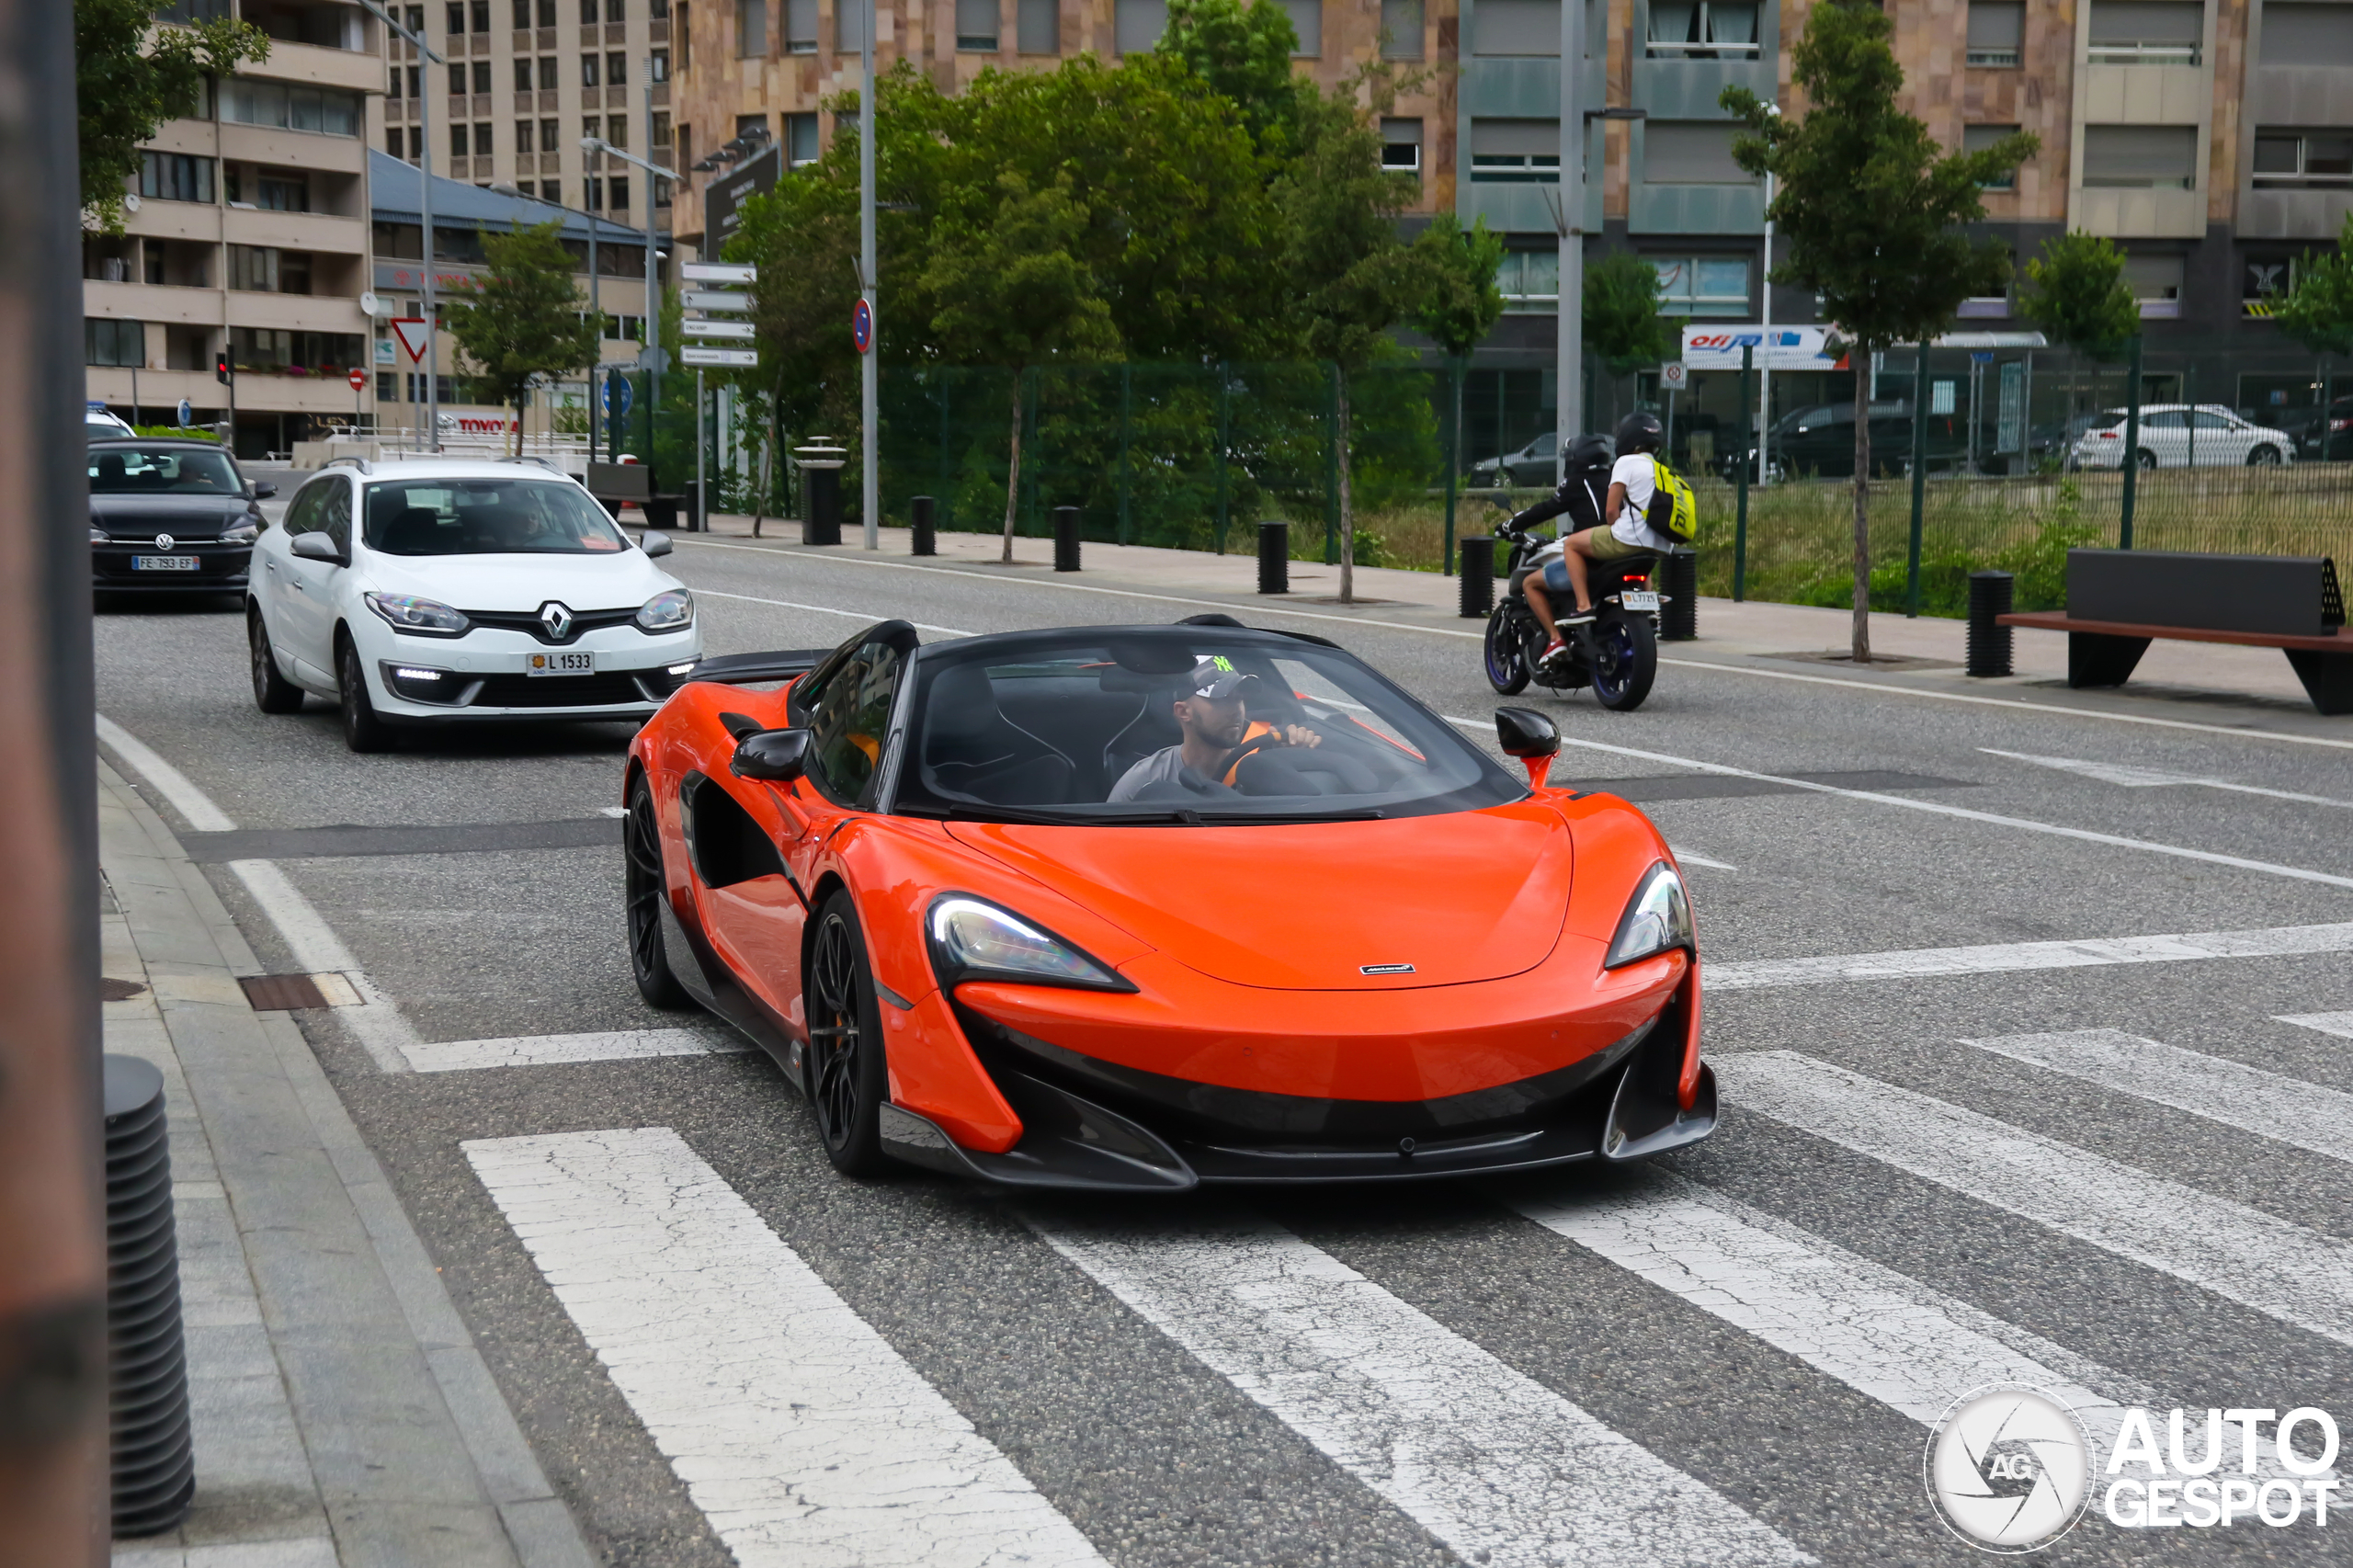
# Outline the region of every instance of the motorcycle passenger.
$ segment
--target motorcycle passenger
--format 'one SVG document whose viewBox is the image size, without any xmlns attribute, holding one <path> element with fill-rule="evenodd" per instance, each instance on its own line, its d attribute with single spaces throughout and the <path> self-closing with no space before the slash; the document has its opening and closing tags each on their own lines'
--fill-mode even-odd
<svg viewBox="0 0 2353 1568">
<path fill-rule="evenodd" d="M 1602 525 L 1604 498 L 1612 460 L 1611 444 L 1607 437 L 1589 434 L 1579 438 L 1569 449 L 1566 475 L 1553 495 L 1513 517 L 1514 526 L 1528 530 L 1563 514 L 1570 519 L 1558 537 L 1541 547 L 1527 562 L 1521 574 L 1522 593 L 1549 639 L 1548 653 L 1562 644 L 1546 597 L 1535 591 L 1542 575 L 1556 569 L 1568 537 Z"/>
<path fill-rule="evenodd" d="M 1669 550 L 1672 543 L 1647 526 L 1646 510 L 1656 489 L 1654 452 L 1664 444 L 1664 428 L 1657 418 L 1645 411 L 1630 415 L 1618 426 L 1617 458 L 1610 472 L 1602 526 L 1572 534 L 1560 556 L 1547 563 L 1540 578 L 1532 575 L 1524 586 L 1529 604 L 1551 638 L 1538 663 L 1547 665 L 1566 654 L 1550 603 L 1551 596 L 1571 594 L 1574 608 L 1558 624 L 1574 626 L 1591 623 L 1595 617 L 1589 581 L 1591 564 Z"/>
</svg>

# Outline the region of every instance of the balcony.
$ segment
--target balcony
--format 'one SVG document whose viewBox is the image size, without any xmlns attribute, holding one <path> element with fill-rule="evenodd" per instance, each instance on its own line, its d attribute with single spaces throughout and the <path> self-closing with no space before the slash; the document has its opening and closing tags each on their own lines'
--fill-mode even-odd
<svg viewBox="0 0 2353 1568">
<path fill-rule="evenodd" d="M 274 42 L 267 60 L 241 66 L 237 74 L 265 79 L 301 83 L 306 85 L 329 86 L 362 93 L 381 93 L 386 71 L 381 59 L 373 53 L 297 43 Z"/>
<path fill-rule="evenodd" d="M 233 244 L 273 246 L 316 253 L 358 256 L 367 249 L 368 236 L 365 222 L 356 217 L 233 207 L 225 210 L 222 226 L 223 239 Z"/>
<path fill-rule="evenodd" d="M 2089 187 L 2073 192 L 2071 224 L 2097 235 L 2113 238 L 2202 238 L 2206 233 L 2208 199 L 2203 189 L 2112 187 Z"/>
<path fill-rule="evenodd" d="M 2325 243 L 2337 237 L 2348 217 L 2353 215 L 2353 187 L 2271 188 L 2259 187 L 2242 194 L 2237 229 L 2241 238 L 2298 239 Z"/>
<path fill-rule="evenodd" d="M 216 287 L 151 285 L 85 280 L 84 284 L 84 309 L 86 315 L 179 324 L 221 325 L 222 321 L 222 294 Z"/>
<path fill-rule="evenodd" d="M 147 197 L 142 199 L 137 212 L 125 212 L 125 233 L 138 237 L 217 243 L 222 237 L 222 207 L 210 202 L 169 200 Z"/>
<path fill-rule="evenodd" d="M 291 294 L 232 290 L 227 295 L 228 325 L 264 329 L 360 334 L 370 332 L 369 320 L 361 312 L 356 297 Z"/>
<path fill-rule="evenodd" d="M 2173 63 L 2130 65 L 2094 63 L 2086 67 L 2075 111 L 2079 120 L 2089 123 L 2140 124 L 2198 124 L 2206 109 L 2211 90 L 2210 74 L 2198 67 Z"/>
<path fill-rule="evenodd" d="M 294 131 L 237 123 L 222 123 L 219 128 L 221 156 L 227 160 L 352 174 L 363 171 L 367 144 L 360 137 Z"/>
</svg>

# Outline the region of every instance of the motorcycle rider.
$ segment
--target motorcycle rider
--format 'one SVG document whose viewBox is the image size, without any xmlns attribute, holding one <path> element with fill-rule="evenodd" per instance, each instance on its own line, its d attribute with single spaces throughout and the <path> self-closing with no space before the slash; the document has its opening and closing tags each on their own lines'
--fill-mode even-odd
<svg viewBox="0 0 2353 1568">
<path fill-rule="evenodd" d="M 1559 554 L 1544 561 L 1540 574 L 1531 574 L 1523 585 L 1529 606 L 1551 639 L 1539 659 L 1540 665 L 1552 663 L 1566 654 L 1558 627 L 1590 624 L 1595 616 L 1589 584 L 1591 563 L 1671 549 L 1671 542 L 1648 528 L 1645 512 L 1655 490 L 1655 452 L 1664 443 L 1664 428 L 1654 415 L 1639 411 L 1621 420 L 1617 429 L 1616 460 L 1610 471 L 1606 499 L 1597 522 L 1572 534 L 1561 546 Z M 1556 621 L 1551 597 L 1564 594 L 1572 595 L 1573 611 Z"/>
</svg>

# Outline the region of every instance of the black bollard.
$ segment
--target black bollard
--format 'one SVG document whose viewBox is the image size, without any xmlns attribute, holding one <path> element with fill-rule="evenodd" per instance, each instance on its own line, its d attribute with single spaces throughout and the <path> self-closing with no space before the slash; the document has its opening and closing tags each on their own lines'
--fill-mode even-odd
<svg viewBox="0 0 2353 1568">
<path fill-rule="evenodd" d="M 842 511 L 841 477 L 838 467 L 804 466 L 806 509 L 802 543 L 813 546 L 838 545 L 841 541 Z"/>
<path fill-rule="evenodd" d="M 911 498 L 911 554 L 919 557 L 936 556 L 935 497 L 925 495 Z"/>
<path fill-rule="evenodd" d="M 1971 676 L 2007 676 L 2013 674 L 2013 629 L 1997 623 L 1997 618 L 2012 610 L 2015 580 L 2010 573 L 1987 570 L 1970 574 L 1966 656 L 1966 674 Z"/>
<path fill-rule="evenodd" d="M 1494 606 L 1494 540 L 1492 537 L 1471 535 L 1460 539 L 1460 615 L 1466 619 L 1483 619 L 1492 612 Z"/>
<path fill-rule="evenodd" d="M 188 1509 L 196 1486 L 162 1074 L 138 1058 L 109 1054 L 103 1059 L 108 1256 L 108 1336 L 112 1530 L 117 1538 L 153 1535 L 176 1528 Z"/>
<path fill-rule="evenodd" d="M 1289 564 L 1288 523 L 1280 520 L 1261 521 L 1258 527 L 1258 593 L 1262 595 L 1279 595 L 1289 593 L 1288 568 Z"/>
<path fill-rule="evenodd" d="M 1695 553 L 1680 551 L 1665 556 L 1658 582 L 1664 598 L 1660 620 L 1662 641 L 1696 641 L 1696 606 L 1697 565 Z"/>
<path fill-rule="evenodd" d="M 1054 507 L 1054 570 L 1058 573 L 1074 573 L 1081 570 L 1080 508 L 1074 506 Z"/>
</svg>

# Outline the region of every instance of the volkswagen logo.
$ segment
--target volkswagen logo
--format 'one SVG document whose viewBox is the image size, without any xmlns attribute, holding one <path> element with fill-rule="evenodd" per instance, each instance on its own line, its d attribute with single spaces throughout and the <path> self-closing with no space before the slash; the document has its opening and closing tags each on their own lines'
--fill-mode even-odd
<svg viewBox="0 0 2353 1568">
<path fill-rule="evenodd" d="M 168 533 L 159 533 L 154 540 L 154 546 L 159 550 L 168 551 L 174 547 L 176 541 L 174 536 Z"/>
<path fill-rule="evenodd" d="M 2046 1392 L 2025 1384 L 1995 1383 L 1974 1390 L 1956 1401 L 1932 1430 L 1923 1467 L 1930 1503 L 1947 1526 L 1971 1544 L 1992 1552 L 2013 1554 L 2035 1551 L 2054 1542 L 2080 1520 L 2089 1497 L 2091 1460 L 2086 1432 L 2072 1408 Z"/>
<path fill-rule="evenodd" d="M 560 602 L 550 602 L 543 607 L 539 618 L 551 642 L 561 642 L 565 639 L 573 623 L 574 616 L 567 607 Z"/>
</svg>

